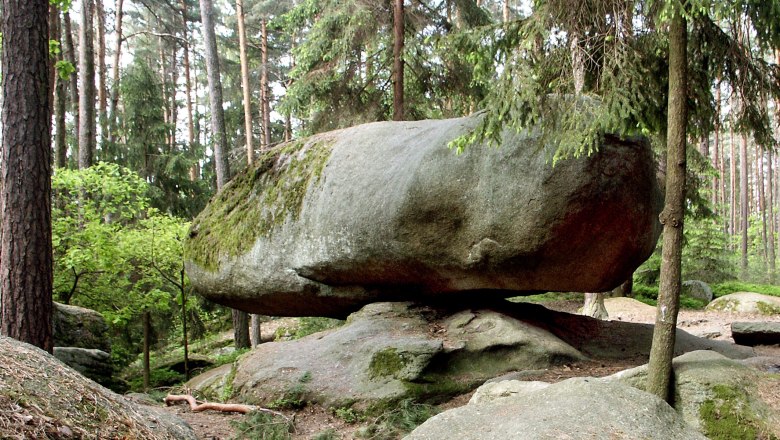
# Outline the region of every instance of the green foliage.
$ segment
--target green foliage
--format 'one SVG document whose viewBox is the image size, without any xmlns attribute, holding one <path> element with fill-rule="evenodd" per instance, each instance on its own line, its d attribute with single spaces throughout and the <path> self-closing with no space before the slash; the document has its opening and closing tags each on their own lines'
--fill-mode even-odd
<svg viewBox="0 0 780 440">
<path fill-rule="evenodd" d="M 367 427 L 362 437 L 374 440 L 393 440 L 402 437 L 424 422 L 429 418 L 436 414 L 436 408 L 432 405 L 417 403 L 410 399 L 402 400 L 391 410 L 382 414 L 373 421 L 371 425 Z"/>
<path fill-rule="evenodd" d="M 181 383 L 185 381 L 185 376 L 181 373 L 165 368 L 150 370 L 149 384 L 150 388 L 169 387 Z M 134 376 L 129 382 L 131 391 L 136 392 L 144 392 L 143 380 L 143 376 Z"/>
<path fill-rule="evenodd" d="M 55 64 L 55 68 L 60 78 L 65 81 L 69 80 L 71 75 L 75 73 L 76 69 L 73 64 L 68 61 L 64 60 L 58 60 Z"/>
<path fill-rule="evenodd" d="M 52 178 L 52 239 L 54 255 L 54 285 L 55 299 L 65 303 L 72 303 L 97 310 L 105 316 L 114 334 L 120 334 L 125 337 L 115 339 L 115 344 L 132 345 L 118 351 L 131 355 L 138 352 L 138 347 L 132 341 L 140 338 L 127 338 L 132 333 L 140 334 L 139 316 L 144 309 L 152 311 L 155 325 L 170 326 L 175 308 L 178 289 L 170 280 L 179 280 L 182 267 L 182 251 L 180 238 L 185 235 L 189 223 L 161 213 L 149 206 L 148 191 L 149 185 L 133 172 L 114 164 L 100 163 L 86 170 L 57 169 Z"/>
<path fill-rule="evenodd" d="M 299 324 L 293 335 L 293 339 L 299 339 L 312 334 L 342 326 L 345 322 L 344 320 L 322 317 L 303 317 L 299 320 Z"/>
<path fill-rule="evenodd" d="M 780 286 L 748 283 L 736 280 L 731 280 L 711 285 L 712 290 L 715 297 L 719 297 L 738 292 L 753 292 L 780 297 Z"/>
<path fill-rule="evenodd" d="M 220 398 L 221 402 L 225 403 L 233 397 L 234 391 L 234 383 L 235 377 L 237 373 L 237 364 L 233 362 L 231 369 L 229 373 L 225 378 L 224 384 Z"/>
<path fill-rule="evenodd" d="M 217 356 L 214 360 L 214 368 L 226 364 L 233 363 L 240 357 L 244 354 L 250 350 L 247 348 L 243 348 L 241 349 L 237 349 L 229 353 Z"/>
<path fill-rule="evenodd" d="M 237 421 L 230 422 L 235 429 L 236 434 L 232 438 L 235 440 L 287 440 L 292 439 L 292 433 L 294 429 L 294 423 L 290 420 L 282 416 L 260 411 L 256 411 L 248 414 Z"/>
<path fill-rule="evenodd" d="M 731 440 L 778 439 L 771 432 L 752 412 L 749 396 L 745 390 L 734 386 L 720 385 L 714 385 L 713 390 L 714 395 L 703 403 L 700 408 L 700 416 L 703 424 L 704 435 L 713 440 Z"/>
<path fill-rule="evenodd" d="M 348 407 L 340 407 L 333 410 L 334 415 L 348 424 L 354 424 L 363 419 L 362 415 L 357 412 L 352 408 Z"/>
<path fill-rule="evenodd" d="M 728 242 L 719 218 L 689 218 L 686 221 L 684 233 L 685 241 L 683 248 L 683 265 L 682 269 L 684 279 L 695 279 L 710 283 L 716 283 L 733 277 L 734 261 L 731 254 L 727 249 Z"/>
</svg>

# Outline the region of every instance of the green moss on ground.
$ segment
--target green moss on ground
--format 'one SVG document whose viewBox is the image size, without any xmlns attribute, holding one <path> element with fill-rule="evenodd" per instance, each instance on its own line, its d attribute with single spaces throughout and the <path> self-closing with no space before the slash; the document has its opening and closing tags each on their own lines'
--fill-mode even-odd
<svg viewBox="0 0 780 440">
<path fill-rule="evenodd" d="M 246 252 L 253 246 L 257 238 L 269 235 L 289 218 L 296 220 L 300 214 L 305 196 L 310 186 L 318 183 L 332 152 L 332 141 L 319 135 L 306 140 L 283 144 L 265 153 L 251 166 L 238 175 L 219 192 L 193 222 L 185 248 L 185 257 L 205 269 L 214 271 L 218 270 L 220 256 L 236 256 Z"/>
<path fill-rule="evenodd" d="M 391 377 L 403 370 L 407 362 L 401 354 L 394 347 L 388 347 L 374 354 L 371 359 L 369 366 L 369 373 L 372 378 Z"/>
<path fill-rule="evenodd" d="M 707 437 L 713 440 L 749 440 L 762 439 L 777 440 L 765 424 L 757 418 L 751 406 L 749 397 L 746 391 L 736 386 L 722 385 L 715 385 L 713 389 L 713 397 L 705 401 L 700 408 L 700 416 L 704 433 Z"/>
</svg>

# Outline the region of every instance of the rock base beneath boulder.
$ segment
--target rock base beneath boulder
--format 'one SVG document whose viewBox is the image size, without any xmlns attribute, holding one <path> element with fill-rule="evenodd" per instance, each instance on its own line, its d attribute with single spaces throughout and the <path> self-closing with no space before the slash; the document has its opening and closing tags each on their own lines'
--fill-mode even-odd
<svg viewBox="0 0 780 440">
<path fill-rule="evenodd" d="M 736 343 L 748 346 L 780 344 L 780 322 L 735 322 L 731 324 L 732 337 Z"/>
</svg>

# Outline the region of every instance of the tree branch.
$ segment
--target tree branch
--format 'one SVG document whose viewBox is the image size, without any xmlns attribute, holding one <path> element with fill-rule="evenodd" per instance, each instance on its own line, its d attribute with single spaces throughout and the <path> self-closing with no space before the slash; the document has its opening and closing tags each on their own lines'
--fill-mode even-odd
<svg viewBox="0 0 780 440">
<path fill-rule="evenodd" d="M 198 403 L 194 397 L 190 395 L 174 395 L 168 394 L 163 400 L 166 405 L 169 406 L 177 402 L 185 401 L 188 402 L 190 407 L 193 412 L 200 412 L 206 410 L 212 410 L 224 412 L 236 412 L 244 414 L 254 411 L 259 411 L 268 413 L 282 417 L 289 421 L 289 418 L 285 415 L 279 412 L 264 408 L 252 405 L 234 404 L 225 404 L 208 402 Z"/>
</svg>

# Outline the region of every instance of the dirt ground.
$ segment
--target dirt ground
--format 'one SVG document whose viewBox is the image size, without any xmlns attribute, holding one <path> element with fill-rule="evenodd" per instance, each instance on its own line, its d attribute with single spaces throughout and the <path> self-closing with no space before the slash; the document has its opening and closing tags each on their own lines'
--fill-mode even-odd
<svg viewBox="0 0 780 440">
<path fill-rule="evenodd" d="M 295 421 L 295 430 L 291 437 L 296 440 L 310 440 L 318 434 L 330 429 L 334 431 L 340 439 L 353 439 L 361 424 L 348 424 L 327 410 L 317 406 L 309 406 L 296 412 L 290 411 L 284 413 Z M 720 312 L 681 310 L 678 319 L 678 327 L 694 335 L 712 339 L 731 340 L 730 324 L 735 321 L 757 321 L 768 320 L 766 316 L 737 315 Z M 583 376 L 600 377 L 646 363 L 646 359 L 636 358 L 605 361 L 588 361 L 564 365 L 546 370 L 523 379 L 556 382 L 569 378 Z M 236 433 L 235 428 L 231 425 L 231 421 L 238 421 L 244 416 L 236 414 L 228 414 L 209 411 L 194 414 L 184 405 L 177 405 L 168 409 L 189 423 L 195 431 L 199 439 L 214 440 L 231 439 Z M 653 323 L 656 308 L 629 301 L 619 301 L 610 306 L 610 319 L 646 323 Z M 766 402 L 780 413 L 780 381 L 768 381 L 759 385 L 759 392 Z M 558 301 L 544 304 L 549 308 L 574 313 L 581 306 L 581 302 L 573 301 Z M 760 346 L 755 348 L 756 356 L 768 356 L 780 358 L 780 346 Z M 458 396 L 438 407 L 442 410 L 465 405 L 470 398 L 470 394 Z M 780 321 L 780 316 L 771 319 Z"/>
</svg>

